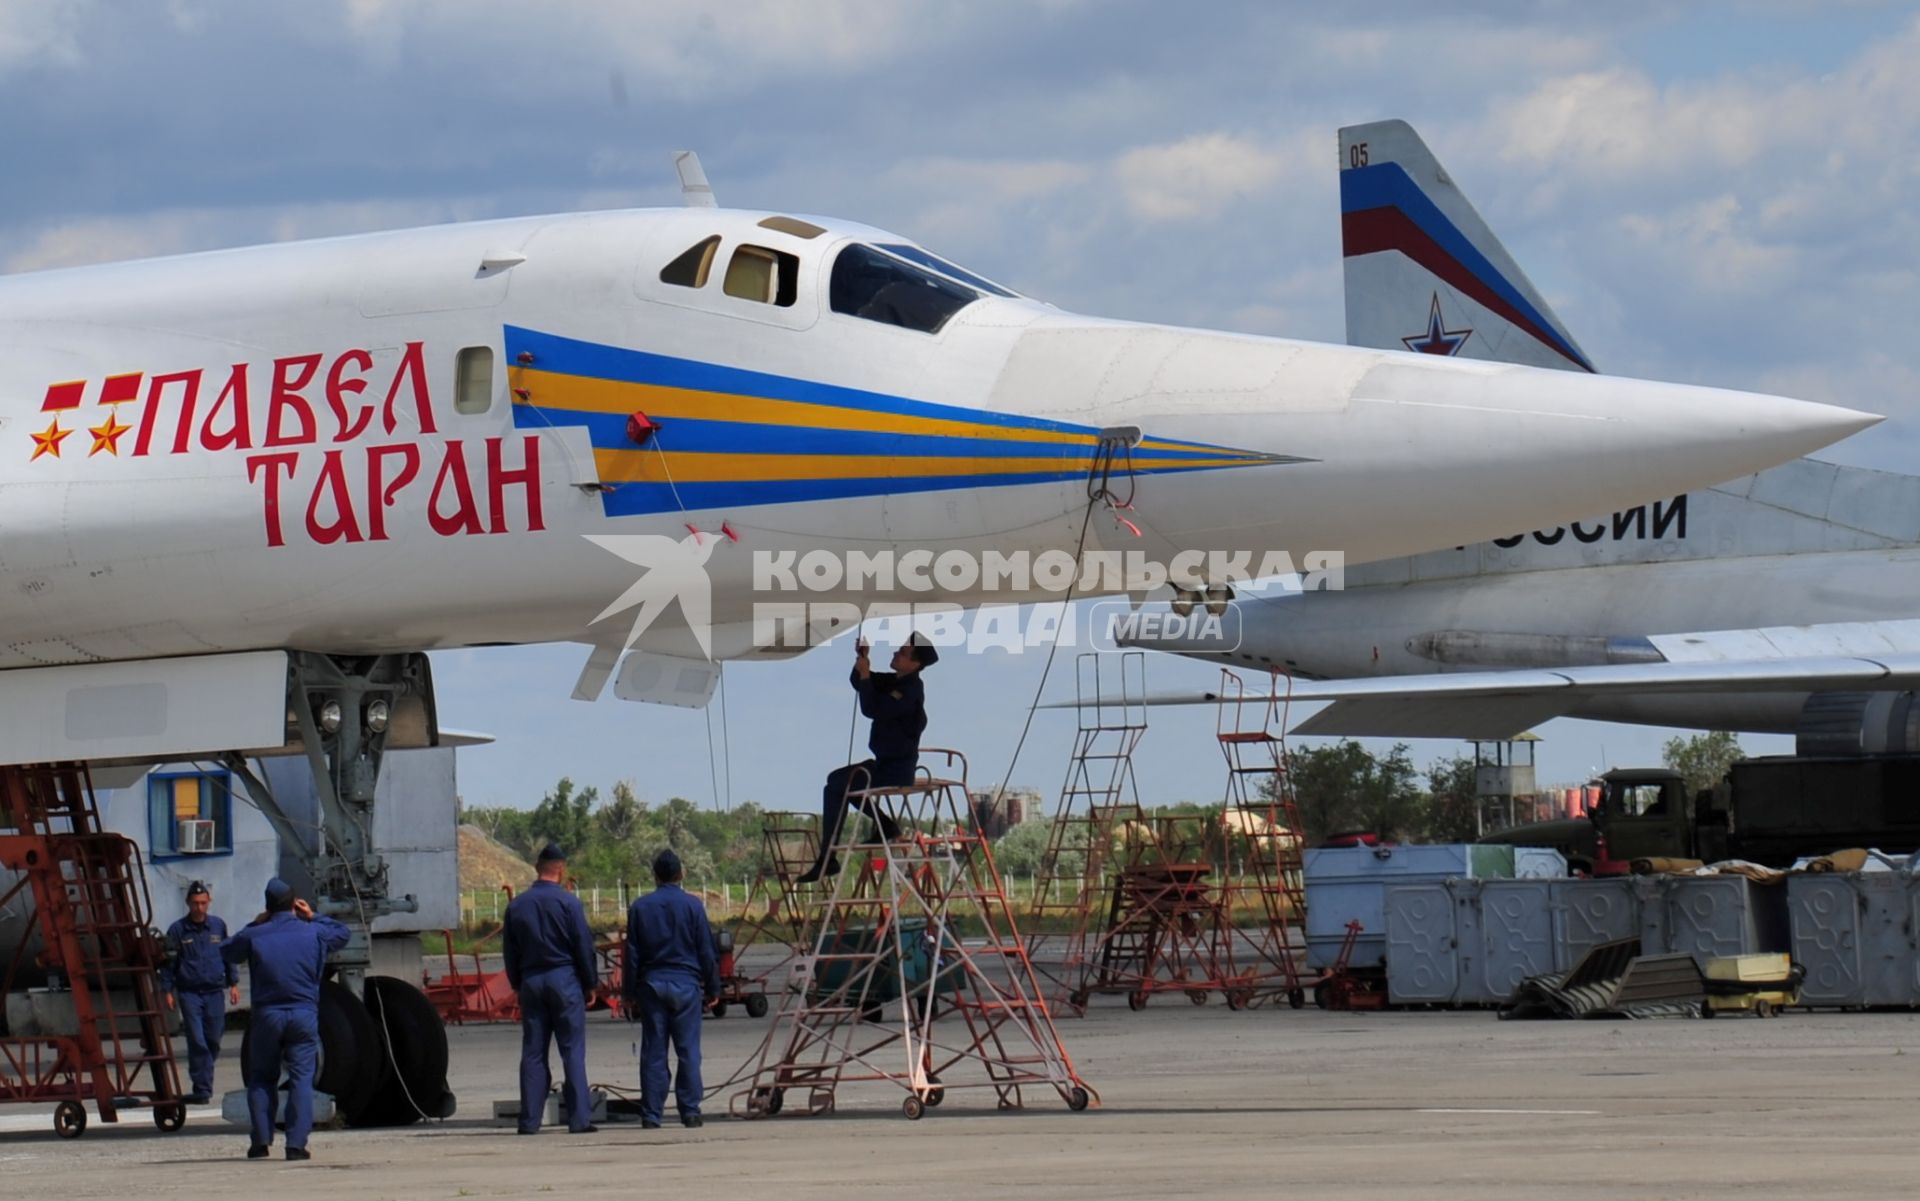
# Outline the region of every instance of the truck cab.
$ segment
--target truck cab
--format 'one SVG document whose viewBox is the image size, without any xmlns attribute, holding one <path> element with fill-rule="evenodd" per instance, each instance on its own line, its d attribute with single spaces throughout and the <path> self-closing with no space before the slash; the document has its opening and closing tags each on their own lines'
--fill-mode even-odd
<svg viewBox="0 0 1920 1201">
<path fill-rule="evenodd" d="M 1603 836 L 1607 860 L 1659 857 L 1701 858 L 1696 832 L 1696 814 L 1683 777 L 1669 769 L 1617 769 L 1600 777 L 1601 797 L 1598 806 L 1584 816 L 1512 827 L 1481 838 L 1482 842 L 1554 848 L 1566 856 L 1571 870 L 1591 873 L 1600 861 Z"/>
</svg>

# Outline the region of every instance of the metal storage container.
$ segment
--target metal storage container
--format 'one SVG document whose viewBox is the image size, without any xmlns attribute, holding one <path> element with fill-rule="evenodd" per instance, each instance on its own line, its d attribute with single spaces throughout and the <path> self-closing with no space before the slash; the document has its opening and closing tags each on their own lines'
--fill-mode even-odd
<svg viewBox="0 0 1920 1201">
<path fill-rule="evenodd" d="M 1777 885 L 1761 885 L 1738 875 L 1634 877 L 1632 884 L 1639 903 L 1641 941 L 1644 954 L 1690 953 L 1703 965 L 1712 958 L 1788 950 L 1785 890 Z"/>
<path fill-rule="evenodd" d="M 1814 873 L 1790 876 L 1787 884 L 1792 959 L 1806 970 L 1800 998 L 1803 1005 L 1845 1007 L 1920 1006 L 1920 882 L 1906 872 Z"/>
<path fill-rule="evenodd" d="M 1552 971 L 1569 971 L 1596 946 L 1637 936 L 1640 931 L 1639 901 L 1629 878 L 1610 878 L 1555 881 L 1552 892 L 1556 913 L 1556 960 Z"/>
<path fill-rule="evenodd" d="M 1335 962 L 1349 921 L 1359 919 L 1363 927 L 1348 965 L 1354 967 L 1379 967 L 1385 962 L 1386 938 L 1385 890 L 1390 885 L 1440 882 L 1452 878 L 1511 878 L 1515 864 L 1512 846 L 1465 844 L 1442 845 L 1310 848 L 1304 853 L 1307 955 L 1311 967 L 1324 968 Z"/>
<path fill-rule="evenodd" d="M 1568 877 L 1568 866 L 1565 856 L 1559 851 L 1549 848 L 1527 847 L 1515 847 L 1513 877 L 1523 879 L 1559 879 Z"/>
<path fill-rule="evenodd" d="M 1541 879 L 1509 880 L 1454 879 L 1440 884 L 1398 885 L 1388 888 L 1385 904 L 1388 994 L 1390 1003 L 1493 1004 L 1506 999 L 1525 978 L 1555 970 L 1556 920 L 1552 881 Z"/>
</svg>

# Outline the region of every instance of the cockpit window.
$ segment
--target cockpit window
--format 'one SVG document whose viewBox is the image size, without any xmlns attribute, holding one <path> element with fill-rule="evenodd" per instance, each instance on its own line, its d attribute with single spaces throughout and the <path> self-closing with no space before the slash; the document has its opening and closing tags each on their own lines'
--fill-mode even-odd
<svg viewBox="0 0 1920 1201">
<path fill-rule="evenodd" d="M 980 297 L 974 290 L 871 247 L 855 243 L 842 250 L 834 264 L 830 279 L 830 304 L 833 311 L 928 333 L 937 333 L 955 313 Z"/>
<path fill-rule="evenodd" d="M 893 255 L 932 269 L 989 294 L 1012 299 L 1016 294 L 919 247 L 903 244 L 881 244 L 879 248 Z"/>
<path fill-rule="evenodd" d="M 724 292 L 729 296 L 787 307 L 795 302 L 798 259 L 794 255 L 754 245 L 741 245 L 735 249 L 729 263 L 723 285 Z"/>
<path fill-rule="evenodd" d="M 660 274 L 661 282 L 684 287 L 697 288 L 705 286 L 716 250 L 721 240 L 718 236 L 711 236 L 684 251 L 663 268 Z"/>
</svg>

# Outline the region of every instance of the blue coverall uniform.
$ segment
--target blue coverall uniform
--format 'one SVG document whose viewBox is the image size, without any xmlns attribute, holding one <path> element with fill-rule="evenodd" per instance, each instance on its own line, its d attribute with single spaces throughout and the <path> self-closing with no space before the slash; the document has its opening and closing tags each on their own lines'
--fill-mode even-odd
<svg viewBox="0 0 1920 1201">
<path fill-rule="evenodd" d="M 712 932 L 702 903 L 676 883 L 659 884 L 654 891 L 635 900 L 629 908 L 623 972 L 623 997 L 642 1025 L 640 1077 L 642 1090 L 641 1115 L 644 1122 L 660 1123 L 669 1080 L 668 1043 L 670 1039 L 679 1059 L 673 1082 L 678 1113 L 683 1120 L 699 1114 L 703 1090 L 700 1068 L 700 1034 L 704 1002 L 719 998 L 720 982 Z"/>
<path fill-rule="evenodd" d="M 591 1112 L 585 1063 L 585 999 L 597 984 L 593 941 L 581 901 L 558 884 L 541 879 L 509 903 L 501 936 L 505 971 L 519 998 L 523 1034 L 520 1070 L 520 1131 L 538 1131 L 551 1082 L 548 1054 L 549 1041 L 558 1041 L 564 1072 L 563 1111 L 573 1132 L 583 1132 L 590 1124 Z"/>
<path fill-rule="evenodd" d="M 215 1062 L 219 1054 L 226 1010 L 227 990 L 239 983 L 237 966 L 223 961 L 221 950 L 229 935 L 223 919 L 210 914 L 203 923 L 184 917 L 172 923 L 165 935 L 166 958 L 159 973 L 161 988 L 176 997 L 188 1046 L 190 1095 L 205 1098 L 212 1094 Z"/>
<path fill-rule="evenodd" d="M 221 955 L 228 964 L 248 962 L 252 1008 L 249 1059 L 245 1067 L 253 1145 L 271 1146 L 275 1124 L 280 1072 L 284 1063 L 290 1084 L 286 1131 L 287 1147 L 305 1149 L 312 1126 L 312 1089 L 320 1046 L 318 1016 L 319 991 L 328 955 L 348 943 L 350 929 L 330 917 L 316 915 L 309 921 L 283 910 L 240 930 L 222 945 Z"/>
<path fill-rule="evenodd" d="M 863 681 L 856 667 L 848 677 L 858 696 L 860 713 L 872 720 L 869 743 L 873 758 L 837 769 L 828 776 L 823 792 L 819 855 L 815 870 L 826 863 L 838 839 L 840 823 L 844 820 L 848 788 L 859 790 L 910 785 L 916 774 L 920 737 L 927 725 L 923 682 L 917 672 L 902 676 L 889 672 L 873 672 Z M 862 803 L 861 808 L 874 816 L 886 838 L 896 837 L 898 830 L 890 815 Z"/>
</svg>

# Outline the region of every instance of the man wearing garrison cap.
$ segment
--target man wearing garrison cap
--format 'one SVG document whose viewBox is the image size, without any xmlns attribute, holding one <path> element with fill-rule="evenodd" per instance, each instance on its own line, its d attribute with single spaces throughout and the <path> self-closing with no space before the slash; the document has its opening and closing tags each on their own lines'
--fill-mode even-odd
<svg viewBox="0 0 1920 1201">
<path fill-rule="evenodd" d="M 311 1158 L 307 1145 L 312 1125 L 312 1089 L 319 1051 L 319 991 L 329 954 L 348 943 L 351 931 L 337 920 L 316 914 L 288 883 L 276 877 L 265 888 L 266 912 L 223 944 L 221 954 L 228 964 L 248 963 L 251 997 L 250 1042 L 245 1070 L 251 1128 L 250 1160 L 268 1157 L 273 1139 L 281 1071 L 285 1067 L 290 1087 L 286 1118 L 286 1160 L 297 1161 Z"/>
<path fill-rule="evenodd" d="M 237 966 L 224 961 L 220 950 L 230 934 L 224 921 L 210 912 L 212 896 L 204 881 L 193 880 L 186 891 L 187 915 L 170 925 L 165 936 L 165 958 L 160 971 L 160 983 L 169 1007 L 179 1009 L 189 1052 L 190 1095 L 185 1099 L 192 1104 L 205 1104 L 211 1097 L 227 1007 L 239 1003 Z"/>
<path fill-rule="evenodd" d="M 502 949 L 507 979 L 518 995 L 522 1025 L 518 1134 L 538 1134 L 552 1083 L 548 1055 L 550 1041 L 559 1043 L 565 1083 L 561 1109 L 571 1133 L 593 1133 L 585 1058 L 585 1002 L 598 983 L 593 941 L 582 903 L 562 885 L 566 856 L 562 849 L 550 842 L 539 853 L 536 864 L 539 879 L 509 903 L 502 930 Z"/>
<path fill-rule="evenodd" d="M 808 884 L 839 871 L 839 859 L 834 852 L 846 813 L 849 792 L 908 785 L 913 781 L 917 767 L 919 740 L 927 724 L 921 671 L 938 662 L 938 651 L 917 631 L 892 655 L 890 672 L 872 672 L 867 643 L 858 640 L 850 681 L 857 694 L 860 713 L 872 720 L 869 745 L 873 758 L 831 772 L 824 787 L 818 856 L 810 869 L 795 879 L 795 884 Z M 882 837 L 890 842 L 899 836 L 899 828 L 889 813 L 862 798 L 858 806 L 876 820 Z"/>
</svg>

